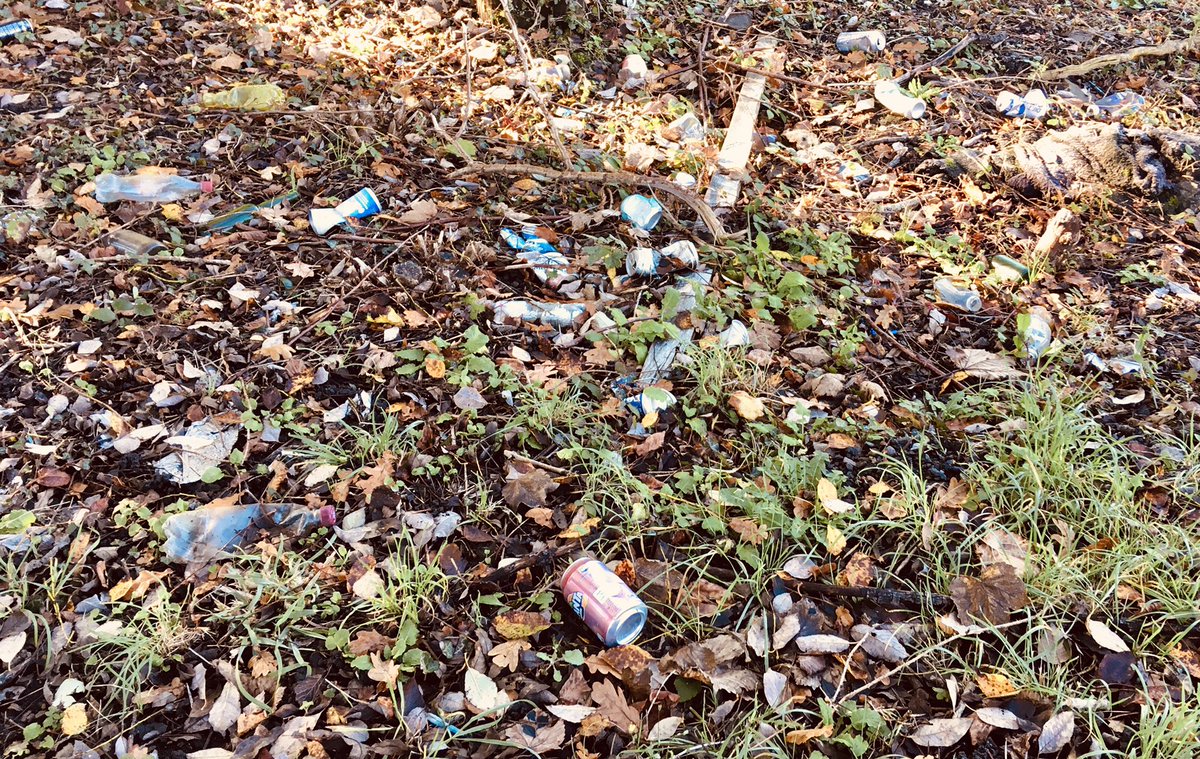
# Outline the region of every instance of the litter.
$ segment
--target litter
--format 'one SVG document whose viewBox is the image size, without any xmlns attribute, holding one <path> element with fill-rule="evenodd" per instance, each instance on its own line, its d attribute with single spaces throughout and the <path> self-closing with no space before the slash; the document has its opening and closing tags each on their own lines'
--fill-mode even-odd
<svg viewBox="0 0 1200 759">
<path fill-rule="evenodd" d="M 178 175 L 144 173 L 123 176 L 105 172 L 95 179 L 95 200 L 101 203 L 108 203 L 120 201 L 149 202 L 168 202 L 178 200 L 194 194 L 211 192 L 214 184 L 208 180 L 194 181 Z"/>
<path fill-rule="evenodd" d="M 663 207 L 657 200 L 638 194 L 626 196 L 620 207 L 622 220 L 629 222 L 636 228 L 643 231 L 650 231 L 656 226 L 663 216 Z"/>
<path fill-rule="evenodd" d="M 212 219 L 206 224 L 206 228 L 211 231 L 225 231 L 250 220 L 259 210 L 276 207 L 299 198 L 299 192 L 292 191 L 257 204 L 245 204 Z"/>
<path fill-rule="evenodd" d="M 878 30 L 847 31 L 840 33 L 836 39 L 835 45 L 838 52 L 847 53 L 855 51 L 874 53 L 884 50 L 886 46 L 886 37 L 882 31 Z"/>
<path fill-rule="evenodd" d="M 867 168 L 856 162 L 849 161 L 842 164 L 838 169 L 836 173 L 839 177 L 858 184 L 866 183 L 871 181 L 872 177 L 870 172 Z"/>
<path fill-rule="evenodd" d="M 657 250 L 644 247 L 637 247 L 629 251 L 626 257 L 625 268 L 628 276 L 653 276 L 657 271 L 661 255 Z"/>
<path fill-rule="evenodd" d="M 678 338 L 657 341 L 650 346 L 640 374 L 638 380 L 642 386 L 650 386 L 656 384 L 666 378 L 681 348 L 686 349 L 691 343 L 693 333 L 692 329 L 681 330 Z"/>
<path fill-rule="evenodd" d="M 1002 114 L 1009 117 L 1018 118 L 1041 119 L 1050 111 L 1050 104 L 1044 92 L 1040 89 L 1033 89 L 1023 97 L 1009 91 L 1003 91 L 997 97 L 995 103 L 996 109 Z"/>
<path fill-rule="evenodd" d="M 269 111 L 286 104 L 286 93 L 276 84 L 245 84 L 235 86 L 226 90 L 201 94 L 200 105 L 207 109 L 223 109 L 247 111 Z"/>
<path fill-rule="evenodd" d="M 1105 97 L 1093 103 L 1093 112 L 1112 120 L 1120 119 L 1141 109 L 1145 104 L 1145 99 L 1142 95 L 1129 91 L 1122 91 Z"/>
<path fill-rule="evenodd" d="M 699 255 L 695 245 L 691 241 L 685 240 L 680 240 L 663 247 L 660 251 L 662 256 L 671 260 L 683 267 L 688 268 L 693 268 L 699 265 Z"/>
<path fill-rule="evenodd" d="M 686 189 L 691 189 L 697 186 L 698 182 L 695 176 L 689 173 L 680 171 L 671 177 L 671 181 L 680 186 Z"/>
<path fill-rule="evenodd" d="M 636 89 L 644 85 L 649 72 L 646 62 L 639 54 L 629 54 L 623 60 L 618 75 L 618 82 L 622 88 L 629 90 Z"/>
<path fill-rule="evenodd" d="M 749 331 L 744 323 L 739 320 L 733 320 L 727 328 L 721 332 L 718 338 L 719 345 L 726 348 L 733 347 L 739 347 L 749 345 L 750 341 L 750 336 Z"/>
<path fill-rule="evenodd" d="M 648 616 L 647 607 L 619 576 L 598 560 L 585 556 L 575 559 L 564 573 L 560 583 L 564 597 L 574 612 L 600 639 L 607 646 L 623 646 L 633 642 L 641 634 Z"/>
<path fill-rule="evenodd" d="M 211 504 L 192 511 L 174 514 L 168 517 L 161 527 L 166 538 L 163 547 L 164 558 L 169 562 L 182 563 L 202 563 L 215 559 L 227 550 L 238 547 L 253 527 L 282 529 L 302 533 L 319 526 L 332 526 L 337 518 L 332 506 L 326 506 L 316 510 L 285 505 L 271 506 L 255 503 L 251 504 Z"/>
<path fill-rule="evenodd" d="M 569 327 L 586 312 L 586 305 L 579 303 L 560 303 L 538 302 L 523 300 L 509 300 L 493 304 L 493 321 L 498 324 L 518 322 L 536 323 L 561 329 Z"/>
<path fill-rule="evenodd" d="M 663 137 L 674 142 L 685 143 L 703 140 L 706 134 L 705 126 L 694 113 L 689 112 L 673 121 L 664 128 Z"/>
<path fill-rule="evenodd" d="M 1006 255 L 996 255 L 991 260 L 994 267 L 998 269 L 1010 271 L 1017 275 L 1019 279 L 1027 281 L 1030 277 L 1031 273 L 1030 269 L 1026 266 L 1018 261 Z"/>
<path fill-rule="evenodd" d="M 218 467 L 226 460 L 235 445 L 240 431 L 238 427 L 223 428 L 207 419 L 190 425 L 183 434 L 167 438 L 164 443 L 180 448 L 178 452 L 171 453 L 156 462 L 155 467 L 158 472 L 177 484 L 188 484 L 201 481 L 208 470 Z"/>
<path fill-rule="evenodd" d="M 933 283 L 933 288 L 938 297 L 940 302 L 966 312 L 975 313 L 982 309 L 982 300 L 979 294 L 974 288 L 962 287 L 949 278 L 940 278 Z"/>
<path fill-rule="evenodd" d="M 120 229 L 109 233 L 107 243 L 117 250 L 123 253 L 136 256 L 149 255 L 166 250 L 166 246 L 150 237 L 128 230 Z"/>
<path fill-rule="evenodd" d="M 551 244 L 538 235 L 536 225 L 524 225 L 519 233 L 511 229 L 502 229 L 500 235 L 509 248 L 517 252 L 517 257 L 532 264 L 535 276 L 542 282 L 554 287 L 566 281 L 569 275 L 567 270 L 570 264 L 569 260 Z"/>
<path fill-rule="evenodd" d="M 309 213 L 310 226 L 319 235 L 324 235 L 332 228 L 341 224 L 347 223 L 350 218 L 360 219 L 372 216 L 380 212 L 381 206 L 377 197 L 373 191 L 368 188 L 363 188 L 348 199 L 340 203 L 334 208 L 319 208 L 311 209 Z"/>
<path fill-rule="evenodd" d="M 1028 358 L 1032 361 L 1038 360 L 1050 345 L 1052 341 L 1052 330 L 1047 313 L 1040 307 L 1035 307 L 1026 314 L 1028 323 L 1022 332 L 1022 341 Z"/>
<path fill-rule="evenodd" d="M 913 119 L 919 119 L 923 117 L 926 111 L 926 104 L 922 100 L 912 97 L 894 82 L 890 81 L 884 81 L 876 84 L 874 91 L 874 96 L 877 102 L 893 113 Z"/>
<path fill-rule="evenodd" d="M 3 41 L 14 38 L 23 33 L 32 33 L 33 29 L 31 22 L 24 19 L 0 25 L 0 41 Z"/>
</svg>

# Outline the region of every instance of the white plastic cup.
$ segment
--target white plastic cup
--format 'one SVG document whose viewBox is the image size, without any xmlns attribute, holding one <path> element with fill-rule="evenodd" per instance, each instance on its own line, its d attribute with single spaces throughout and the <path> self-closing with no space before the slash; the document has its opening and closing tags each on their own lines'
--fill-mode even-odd
<svg viewBox="0 0 1200 759">
<path fill-rule="evenodd" d="M 873 90 L 876 101 L 892 112 L 912 119 L 920 119 L 925 115 L 926 105 L 922 100 L 912 97 L 892 81 L 878 82 Z"/>
<path fill-rule="evenodd" d="M 853 31 L 840 33 L 837 38 L 835 44 L 838 51 L 844 53 L 859 51 L 871 53 L 882 51 L 886 46 L 886 38 L 883 32 L 879 30 L 865 30 L 861 31 Z"/>
</svg>

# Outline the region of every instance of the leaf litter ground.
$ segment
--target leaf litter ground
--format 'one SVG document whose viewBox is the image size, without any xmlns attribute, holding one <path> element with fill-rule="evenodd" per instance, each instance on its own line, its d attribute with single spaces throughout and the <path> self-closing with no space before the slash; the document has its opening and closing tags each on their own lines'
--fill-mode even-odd
<svg viewBox="0 0 1200 759">
<path fill-rule="evenodd" d="M 1034 244 L 1063 201 L 1016 196 L 993 177 L 950 179 L 921 167 L 962 147 L 999 147 L 1090 120 L 1082 104 L 1060 96 L 1048 123 L 1006 120 L 991 105 L 1002 88 L 1024 93 L 1042 70 L 1195 32 L 1184 10 L 1130 2 L 1109 7 L 862 7 L 859 27 L 888 31 L 885 53 L 837 55 L 832 38 L 850 23 L 839 5 L 642 6 L 636 15 L 596 5 L 510 9 L 532 58 L 527 66 L 502 6 L 257 3 L 69 5 L 10 5 L 38 31 L 0 47 L 4 219 L 0 302 L 4 584 L 0 643 L 6 752 L 15 756 L 629 755 L 1193 755 L 1199 722 L 1196 555 L 1196 213 L 1185 205 L 1102 191 L 1064 204 L 1082 223 L 1075 241 L 1043 250 Z M 716 242 L 691 226 L 693 211 L 663 195 L 670 217 L 648 237 L 633 235 L 614 213 L 628 185 L 577 185 L 532 175 L 447 177 L 470 161 L 576 167 L 708 178 L 744 72 L 768 64 L 746 57 L 760 34 L 775 35 L 787 61 L 767 91 L 741 205 L 722 222 L 737 237 Z M 236 556 L 184 565 L 164 561 L 168 518 L 195 508 L 234 510 L 252 502 L 336 511 L 337 524 L 299 537 L 254 530 Z M 559 598 L 555 581 L 576 549 L 604 557 L 651 608 L 638 644 L 605 650 Z M 1132 89 L 1148 99 L 1130 127 L 1196 128 L 1195 55 L 1143 60 L 1074 78 L 1076 96 Z M 90 194 L 97 173 L 160 166 L 216 179 L 216 193 L 168 205 L 98 204 Z M 618 280 L 629 247 L 695 240 L 713 285 L 685 310 L 669 276 Z M 613 394 L 613 382 L 638 373 L 653 345 L 690 329 L 697 339 L 657 389 L 678 403 L 636 418 Z M 576 283 L 557 293 L 499 243 L 499 228 L 529 222 L 568 256 Z M 875 107 L 869 84 L 934 59 L 971 33 L 975 42 L 909 87 L 930 105 L 926 119 L 911 123 Z M 562 330 L 494 319 L 495 304 L 522 297 L 587 302 L 590 321 Z M 365 184 L 378 191 L 385 213 L 320 239 L 309 230 L 305 210 L 347 198 Z M 198 96 L 245 80 L 279 84 L 288 102 L 265 114 L 198 109 Z M 976 313 L 939 305 L 931 283 L 943 275 L 976 285 L 984 303 Z M 1023 318 L 1041 306 L 1057 339 L 1039 363 L 1024 360 Z M 300 196 L 215 235 L 203 227 L 215 215 L 296 190 Z M 155 257 L 122 254 L 107 243 L 116 229 L 138 230 L 168 246 Z M 664 137 L 664 126 L 691 109 L 711 131 L 687 146 Z M 650 61 L 644 83 L 617 71 L 632 50 Z M 727 347 L 716 337 L 736 320 L 747 326 L 745 345 Z M 1024 262 L 1028 281 L 990 263 L 999 254 Z M 866 184 L 837 174 L 847 160 L 866 167 Z M 189 475 L 183 485 L 159 462 L 174 456 Z"/>
</svg>

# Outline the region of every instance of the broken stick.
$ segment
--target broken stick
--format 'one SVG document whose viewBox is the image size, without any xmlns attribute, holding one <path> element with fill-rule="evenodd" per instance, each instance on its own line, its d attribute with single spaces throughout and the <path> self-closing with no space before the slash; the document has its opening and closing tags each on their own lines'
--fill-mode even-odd
<svg viewBox="0 0 1200 759">
<path fill-rule="evenodd" d="M 505 176 L 538 175 L 555 182 L 622 186 L 642 189 L 649 188 L 673 196 L 694 211 L 717 243 L 739 235 L 726 233 L 722 224 L 709 207 L 699 198 L 678 185 L 666 179 L 641 175 L 623 171 L 597 171 L 593 172 L 563 171 L 527 164 L 512 164 L 506 163 L 490 164 L 472 163 L 449 174 L 448 179 L 456 179 L 472 175 L 501 175 Z"/>
<path fill-rule="evenodd" d="M 1183 40 L 1172 40 L 1158 45 L 1137 47 L 1124 53 L 1108 54 L 1095 57 L 1081 63 L 1058 68 L 1042 73 L 1039 78 L 1045 81 L 1058 80 L 1071 77 L 1084 75 L 1100 69 L 1131 62 L 1144 57 L 1158 57 L 1191 52 L 1200 48 L 1200 35 Z"/>
<path fill-rule="evenodd" d="M 931 61 L 916 66 L 895 80 L 896 86 L 903 86 L 918 74 L 944 64 L 951 60 L 977 39 L 976 35 L 969 34 L 955 45 Z"/>
</svg>

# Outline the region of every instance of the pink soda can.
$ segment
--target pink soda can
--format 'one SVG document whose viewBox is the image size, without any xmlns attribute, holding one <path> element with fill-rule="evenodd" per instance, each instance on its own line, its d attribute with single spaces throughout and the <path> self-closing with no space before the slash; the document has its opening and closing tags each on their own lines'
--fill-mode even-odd
<svg viewBox="0 0 1200 759">
<path fill-rule="evenodd" d="M 621 578 L 600 561 L 589 557 L 583 557 L 574 561 L 563 574 L 561 584 L 563 594 L 572 609 L 606 646 L 618 646 L 630 644 L 641 634 L 647 619 L 647 607 Z"/>
</svg>

